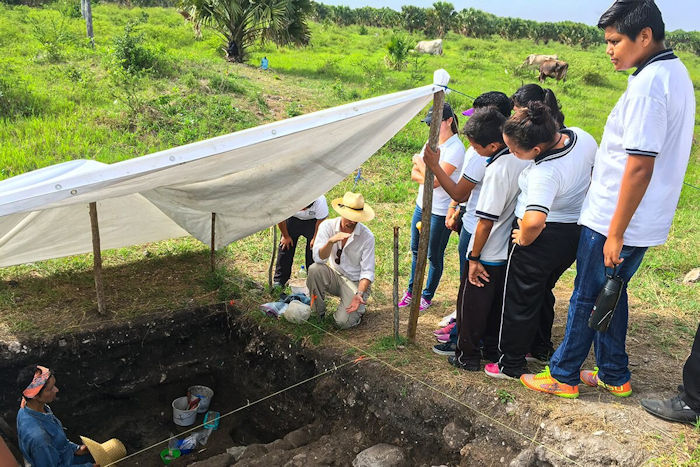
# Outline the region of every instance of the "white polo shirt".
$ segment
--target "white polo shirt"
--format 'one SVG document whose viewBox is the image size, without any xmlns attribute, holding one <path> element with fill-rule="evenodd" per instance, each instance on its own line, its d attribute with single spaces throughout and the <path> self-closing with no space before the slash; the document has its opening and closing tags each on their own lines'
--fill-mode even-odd
<svg viewBox="0 0 700 467">
<path fill-rule="evenodd" d="M 568 140 L 563 148 L 551 150 L 539 155 L 532 164 L 522 171 L 518 181 L 521 192 L 518 197 L 515 212 L 516 217 L 522 219 L 526 211 L 539 211 L 547 215 L 546 222 L 567 223 L 577 223 L 580 216 L 582 205 L 591 180 L 591 174 L 597 148 L 597 143 L 592 136 L 580 128 L 571 127 L 560 131 L 562 136 Z"/>
<path fill-rule="evenodd" d="M 371 231 L 362 223 L 358 223 L 342 249 L 340 264 L 336 264 L 335 259 L 342 242 L 337 242 L 333 245 L 330 255 L 326 260 L 322 260 L 319 255 L 320 248 L 326 245 L 330 237 L 340 232 L 340 217 L 324 220 L 319 226 L 313 249 L 313 258 L 315 263 L 326 263 L 333 269 L 353 282 L 357 282 L 362 279 L 367 279 L 373 282 L 375 273 L 375 238 Z"/>
<path fill-rule="evenodd" d="M 459 170 L 464 164 L 465 148 L 457 133 L 438 146 L 440 153 L 439 162 L 446 162 L 452 165 L 456 168 L 450 176 L 451 180 L 456 183 L 459 179 L 460 175 Z M 442 187 L 436 187 L 433 192 L 433 197 L 432 214 L 443 216 L 447 214 L 451 198 Z M 417 205 L 422 209 L 423 195 L 423 184 L 420 184 L 416 201 Z M 425 146 L 425 144 L 420 154 L 422 159 Z"/>
<path fill-rule="evenodd" d="M 695 97 L 692 82 L 683 63 L 668 49 L 653 56 L 630 76 L 627 88 L 608 117 L 600 147 L 596 155 L 591 185 L 583 205 L 580 223 L 603 235 L 608 236 L 610 223 L 617 204 L 621 182 L 629 154 L 655 158 L 653 174 L 647 189 L 623 236 L 623 243 L 629 246 L 648 247 L 662 244 L 666 241 L 679 198 L 692 144 L 695 114 Z"/>
<path fill-rule="evenodd" d="M 329 211 L 326 198 L 322 195 L 312 203 L 310 207 L 300 210 L 292 216 L 301 220 L 320 220 L 324 219 L 328 217 Z"/>
<path fill-rule="evenodd" d="M 511 236 L 511 225 L 514 218 L 514 210 L 519 192 L 518 179 L 521 172 L 533 162 L 520 160 L 509 152 L 507 147 L 490 158 L 486 170 L 475 213 L 477 218 L 495 221 L 487 240 L 480 253 L 480 261 L 487 264 L 504 264 L 507 259 L 508 247 Z M 473 234 L 467 250 L 472 251 L 475 238 Z"/>
<path fill-rule="evenodd" d="M 463 216 L 463 226 L 467 232 L 473 234 L 476 228 L 477 220 L 475 213 L 478 200 L 487 164 L 487 158 L 479 155 L 471 146 L 466 151 L 464 166 L 462 172 L 462 178 L 475 184 L 473 189 L 467 202 L 465 212 Z"/>
</svg>

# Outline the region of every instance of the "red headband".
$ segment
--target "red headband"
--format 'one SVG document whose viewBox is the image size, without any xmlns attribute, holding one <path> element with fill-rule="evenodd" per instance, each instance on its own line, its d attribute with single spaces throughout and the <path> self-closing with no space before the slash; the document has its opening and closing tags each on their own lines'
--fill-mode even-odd
<svg viewBox="0 0 700 467">
<path fill-rule="evenodd" d="M 43 388 L 51 376 L 51 372 L 48 368 L 38 365 L 32 381 L 23 392 L 23 397 L 21 407 L 24 407 L 26 404 L 26 399 L 31 399 L 37 396 Z"/>
</svg>

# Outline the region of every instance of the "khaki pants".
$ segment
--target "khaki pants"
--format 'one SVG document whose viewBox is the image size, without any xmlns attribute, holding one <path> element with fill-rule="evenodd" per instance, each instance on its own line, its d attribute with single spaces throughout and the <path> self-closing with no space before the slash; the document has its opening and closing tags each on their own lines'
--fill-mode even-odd
<svg viewBox="0 0 700 467">
<path fill-rule="evenodd" d="M 307 281 L 307 286 L 312 297 L 316 295 L 314 306 L 315 311 L 322 317 L 325 313 L 326 309 L 325 298 L 326 294 L 331 294 L 340 298 L 340 302 L 334 316 L 335 321 L 338 327 L 345 329 L 358 325 L 365 311 L 365 305 L 360 305 L 356 311 L 351 313 L 346 312 L 345 309 L 351 304 L 352 300 L 358 289 L 359 282 L 352 281 L 336 272 L 326 264 L 314 263 L 309 267 Z M 363 295 L 363 299 L 367 300 L 371 292 L 369 287 Z"/>
</svg>

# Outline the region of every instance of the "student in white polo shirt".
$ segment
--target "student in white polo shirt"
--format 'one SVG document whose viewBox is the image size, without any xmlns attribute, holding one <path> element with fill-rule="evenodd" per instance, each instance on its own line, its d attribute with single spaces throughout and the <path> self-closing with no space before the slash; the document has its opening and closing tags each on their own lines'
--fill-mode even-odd
<svg viewBox="0 0 700 467">
<path fill-rule="evenodd" d="M 302 236 L 306 238 L 305 264 L 307 272 L 309 267 L 314 262 L 312 250 L 318 229 L 322 221 L 328 217 L 329 212 L 326 197 L 322 195 L 316 200 L 287 219 L 279 223 L 278 226 L 281 232 L 281 236 L 276 264 L 273 285 L 278 286 L 284 286 L 290 280 L 292 266 L 298 240 Z"/>
<path fill-rule="evenodd" d="M 627 291 L 625 286 L 606 333 L 597 332 L 587 326 L 594 303 L 606 280 L 606 273 L 618 275 L 626 284 L 636 272 L 648 247 L 659 245 L 666 241 L 680 194 L 692 144 L 695 113 L 695 100 L 693 86 L 685 66 L 664 44 L 664 25 L 660 11 L 652 0 L 618 0 L 601 16 L 598 26 L 604 30 L 608 54 L 616 70 L 637 69 L 629 78 L 628 86 L 609 116 L 595 161 L 591 185 L 584 203 L 580 220 L 582 229 L 577 256 L 577 275 L 569 309 L 565 337 L 552 358 L 550 367 L 538 375 L 521 375 L 521 382 L 531 389 L 570 398 L 579 397 L 578 383 L 604 388 L 615 396 L 626 397 L 632 393 L 625 343 L 628 317 Z M 579 371 L 594 342 L 597 369 Z"/>
<path fill-rule="evenodd" d="M 520 159 L 535 162 L 522 171 L 519 178 L 520 193 L 516 204 L 511 247 L 507 268 L 499 341 L 500 362 L 484 366 L 488 376 L 500 378 L 518 378 L 527 371 L 526 356 L 528 352 L 542 360 L 548 360 L 553 350 L 551 338 L 555 299 L 552 290 L 559 278 L 575 261 L 581 228 L 577 223 L 590 180 L 597 144 L 593 137 L 579 128 L 560 129 L 549 107 L 540 102 L 531 102 L 528 106 L 517 111 L 504 125 L 504 140 L 512 153 Z"/>
<path fill-rule="evenodd" d="M 517 180 L 520 173 L 531 162 L 519 160 L 511 154 L 503 141 L 502 130 L 505 118 L 494 106 L 476 110 L 464 128 L 464 133 L 468 138 L 471 145 L 481 157 L 487 157 L 487 165 L 476 211 L 477 223 L 475 231 L 470 240 L 468 257 L 469 263 L 468 273 L 462 276 L 457 303 L 457 317 L 458 339 L 454 355 L 447 358 L 448 362 L 455 367 L 470 371 L 480 371 L 481 341 L 488 359 L 497 360 L 497 336 L 502 298 L 510 230 L 516 201 L 519 191 Z"/>
</svg>

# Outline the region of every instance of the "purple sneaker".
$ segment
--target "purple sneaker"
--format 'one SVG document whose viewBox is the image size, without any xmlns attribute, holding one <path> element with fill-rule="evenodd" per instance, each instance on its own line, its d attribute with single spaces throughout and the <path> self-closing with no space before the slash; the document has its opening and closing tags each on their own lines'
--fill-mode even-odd
<svg viewBox="0 0 700 467">
<path fill-rule="evenodd" d="M 450 334 L 448 333 L 446 334 L 441 334 L 435 335 L 437 341 L 441 343 L 445 343 L 450 341 Z"/>
<path fill-rule="evenodd" d="M 427 300 L 423 297 L 421 296 L 419 311 L 422 312 L 424 311 L 431 306 L 431 301 Z"/>
<path fill-rule="evenodd" d="M 410 306 L 412 299 L 412 295 L 410 291 L 406 290 L 398 304 L 398 307 L 401 308 Z"/>
</svg>

